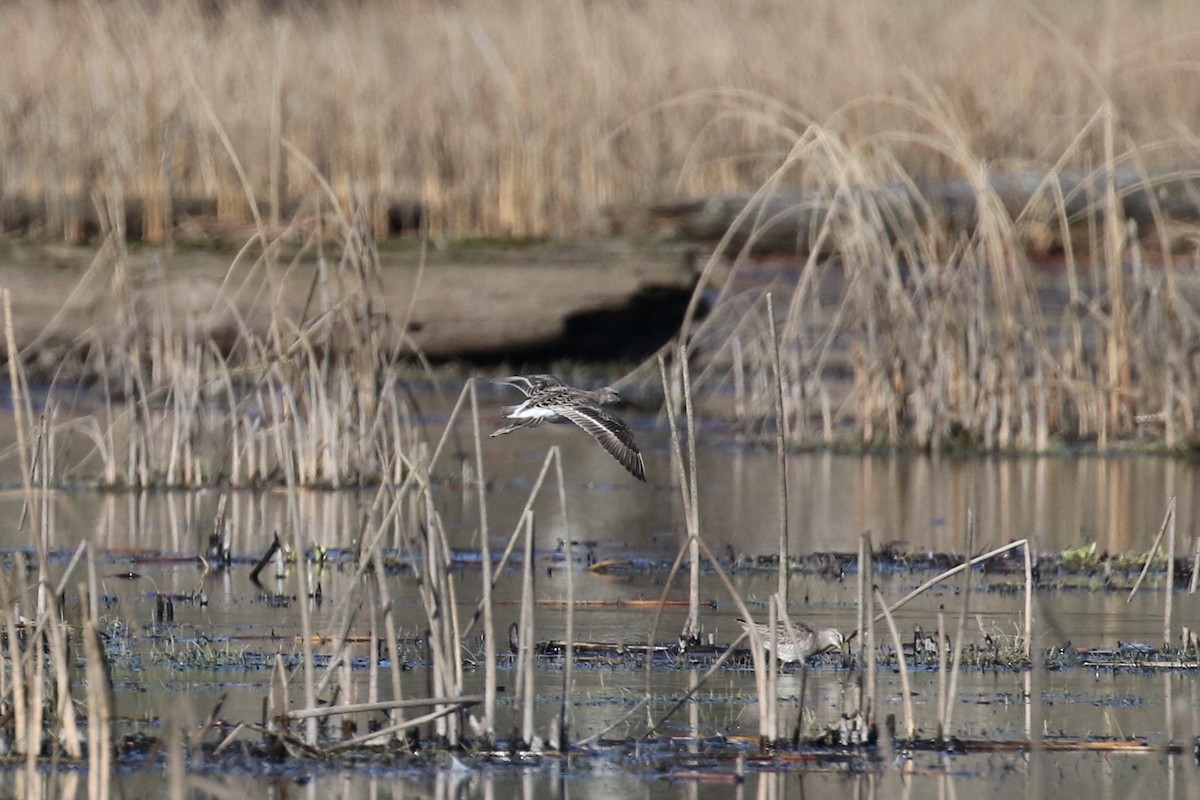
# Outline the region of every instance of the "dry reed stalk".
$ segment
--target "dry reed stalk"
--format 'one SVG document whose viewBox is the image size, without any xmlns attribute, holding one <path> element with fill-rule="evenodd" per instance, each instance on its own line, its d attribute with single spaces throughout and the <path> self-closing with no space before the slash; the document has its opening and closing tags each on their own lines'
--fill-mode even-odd
<svg viewBox="0 0 1200 800">
<path fill-rule="evenodd" d="M 763 643 L 753 623 L 748 630 L 751 646 L 759 708 L 759 739 L 765 744 L 770 734 L 766 717 L 766 708 L 770 699 L 766 695 L 766 677 L 768 668 L 763 662 L 765 658 Z M 741 617 L 752 623 L 754 619 L 744 601 L 716 556 L 701 538 L 695 537 L 700 549 L 708 560 L 729 595 Z"/>
<path fill-rule="evenodd" d="M 70 670 L 67 629 L 57 602 L 58 594 L 53 594 L 49 599 L 50 606 L 46 616 L 48 622 L 49 658 L 54 672 L 56 705 L 55 714 L 60 733 L 58 738 L 68 758 L 77 761 L 82 758 L 82 745 L 80 739 L 71 689 Z"/>
<path fill-rule="evenodd" d="M 386 584 L 384 568 L 379 553 L 374 552 L 371 559 L 374 565 L 375 587 L 383 609 L 383 622 L 390 664 L 391 687 L 393 700 L 402 700 L 404 696 L 401 676 L 403 667 L 399 649 L 399 639 L 396 632 L 395 608 Z"/>
<path fill-rule="evenodd" d="M 686 693 L 675 701 L 671 707 L 639 738 L 647 741 L 669 718 L 704 686 L 708 679 L 720 669 L 736 651 L 739 646 L 749 637 L 748 631 L 743 631 L 723 652 L 702 676 L 691 685 Z M 648 693 L 633 709 L 600 733 L 592 735 L 578 743 L 580 747 L 584 746 L 597 739 L 615 727 L 651 701 L 651 697 Z"/>
<path fill-rule="evenodd" d="M 650 696 L 645 696 L 630 708 L 622 715 L 604 728 L 578 742 L 576 748 L 583 748 L 603 738 L 635 714 L 639 713 L 651 703 Z M 672 712 L 681 704 L 677 703 Z M 648 738 L 650 734 L 648 734 L 643 738 Z"/>
<path fill-rule="evenodd" d="M 681 375 L 686 430 L 688 443 L 686 492 L 689 498 L 684 507 L 687 514 L 687 528 L 689 535 L 689 611 L 681 636 L 685 642 L 698 641 L 700 634 L 699 609 L 700 601 L 700 563 L 698 543 L 700 533 L 696 441 L 690 371 L 687 349 L 682 340 L 676 355 Z M 681 492 L 685 485 L 681 474 Z M 660 371 L 663 366 L 660 356 Z"/>
<path fill-rule="evenodd" d="M 966 620 L 969 612 L 970 596 L 970 568 L 971 560 L 970 553 L 973 548 L 975 534 L 974 511 L 968 507 L 967 516 L 966 549 L 967 555 L 964 565 L 964 583 L 962 593 L 962 602 L 953 645 L 954 649 L 944 712 L 944 723 L 941 727 L 944 738 L 952 735 L 953 712 L 960 671 Z"/>
<path fill-rule="evenodd" d="M 348 644 L 334 650 L 340 663 L 340 675 L 335 696 L 330 702 L 340 702 L 346 705 L 357 705 L 356 687 L 354 683 L 349 648 Z M 341 719 L 341 730 L 336 733 L 344 738 L 347 732 L 354 729 L 353 718 L 347 714 Z"/>
<path fill-rule="evenodd" d="M 79 585 L 78 590 L 84 606 L 84 623 L 82 633 L 86 665 L 85 674 L 87 685 L 86 705 L 87 709 L 88 773 L 89 797 L 107 797 L 112 751 L 112 707 L 110 677 L 98 628 L 100 587 L 97 579 L 94 550 L 89 546 L 87 561 L 88 570 L 87 583 Z"/>
<path fill-rule="evenodd" d="M 27 694 L 26 659 L 18 627 L 19 605 L 14 602 L 13 588 L 7 575 L 0 578 L 0 601 L 3 605 L 4 613 L 4 622 L 9 645 L 9 653 L 12 701 L 11 707 L 13 718 L 14 733 L 12 746 L 15 753 L 21 754 L 25 752 L 27 737 Z M 20 569 L 19 561 L 15 569 Z M 16 594 L 20 597 L 19 589 Z M 16 577 L 14 569 L 14 581 Z"/>
<path fill-rule="evenodd" d="M 302 642 L 301 647 L 301 662 L 304 708 L 315 708 L 317 704 L 313 634 L 310 606 L 312 591 L 304 532 L 307 528 L 299 512 L 296 485 L 290 480 L 287 496 L 289 517 L 291 521 L 292 539 L 296 562 Z M 303 742 L 311 748 L 317 744 L 318 731 L 315 717 L 306 720 Z"/>
<path fill-rule="evenodd" d="M 690 565 L 689 596 L 689 616 L 680 640 L 689 643 L 697 640 L 699 635 L 699 585 L 700 551 L 709 552 L 699 534 L 697 462 L 696 458 L 694 418 L 691 399 L 691 388 L 686 349 L 681 345 L 677 352 L 682 377 L 684 406 L 689 443 L 687 467 L 684 463 L 676 418 L 675 403 L 668 379 L 665 361 L 662 354 L 658 354 L 658 367 L 666 399 L 669 427 L 671 431 L 672 453 L 681 492 L 688 534 L 685 545 L 689 554 Z M 759 735 L 764 742 L 773 737 L 768 708 L 767 676 L 763 668 L 762 642 L 758 640 L 756 631 L 751 636 L 755 669 L 756 686 L 759 699 Z M 662 591 L 651 626 L 650 636 L 653 640 L 669 588 L 682 558 L 681 547 Z M 753 619 L 718 562 L 713 564 L 747 621 Z M 646 663 L 647 695 L 650 694 L 650 658 Z"/>
<path fill-rule="evenodd" d="M 1192 573 L 1189 582 L 1188 593 L 1191 594 L 1195 593 L 1200 571 L 1200 531 L 1195 537 L 1192 564 Z"/>
<path fill-rule="evenodd" d="M 866 635 L 864 653 L 866 660 L 866 675 L 865 698 L 860 698 L 860 710 L 868 726 L 874 725 L 877 706 L 877 661 L 878 653 L 875 629 L 877 618 L 873 612 L 875 600 L 874 589 L 874 577 L 873 548 L 869 532 L 864 532 L 863 537 L 863 546 L 868 556 L 865 566 L 866 576 L 863 601 L 867 610 L 866 617 Z"/>
<path fill-rule="evenodd" d="M 532 510 L 525 510 L 523 517 L 525 528 L 524 559 L 523 563 L 517 679 L 520 688 L 521 710 L 521 740 L 527 749 L 533 744 L 535 688 L 534 677 L 535 654 L 534 615 L 533 611 L 535 571 L 533 567 L 534 551 L 534 516 Z"/>
<path fill-rule="evenodd" d="M 1028 544 L 1028 539 L 1021 539 L 1009 543 L 972 558 L 968 561 L 951 568 L 929 579 L 894 603 L 889 606 L 889 611 L 894 612 L 935 585 L 961 572 L 1001 554 L 1017 548 L 1024 547 Z M 882 614 L 875 616 L 875 621 L 882 621 Z"/>
<path fill-rule="evenodd" d="M 575 636 L 575 603 L 574 564 L 571 532 L 568 520 L 568 509 L 561 451 L 558 445 L 554 445 L 552 449 L 556 466 L 559 491 L 560 509 L 563 520 L 564 554 L 566 577 L 567 605 L 566 609 L 563 678 L 558 728 L 559 740 L 555 745 L 560 752 L 565 753 L 569 750 L 570 715 Z"/>
<path fill-rule="evenodd" d="M 483 695 L 464 695 L 462 696 L 436 697 L 416 699 L 360 703 L 352 703 L 307 709 L 301 709 L 284 712 L 289 720 L 301 720 L 315 717 L 320 719 L 334 716 L 412 708 L 458 704 L 464 705 L 482 702 Z"/>
<path fill-rule="evenodd" d="M 290 693 L 290 678 L 283 660 L 282 654 L 277 652 L 275 658 L 273 668 L 270 698 L 272 705 L 267 722 L 268 729 L 280 733 L 288 733 L 288 714 L 291 708 Z M 274 689 L 277 682 L 279 689 L 279 696 L 277 704 Z"/>
<path fill-rule="evenodd" d="M 648 632 L 647 641 L 652 645 L 657 639 L 657 632 L 666 604 L 667 597 L 682 564 L 685 556 L 692 548 L 691 537 L 687 537 L 680 545 L 664 580 L 662 589 L 655 605 Z M 647 698 L 653 696 L 652 688 L 653 680 L 653 660 L 651 652 L 644 663 L 645 694 Z"/>
<path fill-rule="evenodd" d="M 452 620 L 450 588 L 451 583 L 447 574 L 448 563 L 442 548 L 436 511 L 431 491 L 426 487 L 422 492 L 425 504 L 424 515 L 424 536 L 419 539 L 421 571 L 418 575 L 418 584 L 427 621 L 427 643 L 431 658 L 430 670 L 432 693 L 443 696 L 458 694 L 458 671 L 461 667 L 461 660 L 458 656 L 459 641 L 455 635 L 455 627 Z M 435 727 L 439 736 L 452 745 L 457 739 L 457 729 L 450 720 L 440 716 L 435 719 Z"/>
<path fill-rule="evenodd" d="M 525 515 L 531 512 L 534 504 L 538 497 L 558 451 L 552 448 L 547 454 L 543 461 L 539 474 L 532 487 L 516 524 L 495 566 L 491 571 L 491 582 L 494 587 L 508 563 L 509 559 L 525 528 Z M 483 605 L 480 601 L 463 632 L 466 636 L 473 628 L 474 624 L 481 616 L 483 612 Z"/>
<path fill-rule="evenodd" d="M 1167 537 L 1167 564 L 1164 603 L 1163 637 L 1164 648 L 1169 648 L 1173 640 L 1172 633 L 1173 596 L 1175 585 L 1176 519 L 1176 497 L 1172 496 L 1169 505 L 1169 514 L 1170 522 Z"/>
<path fill-rule="evenodd" d="M 788 536 L 788 461 L 786 443 L 788 439 L 786 420 L 783 407 L 783 393 L 784 377 L 780 358 L 779 339 L 777 331 L 773 306 L 773 294 L 767 291 L 765 299 L 767 314 L 767 322 L 771 345 L 771 359 L 774 378 L 774 407 L 776 431 L 775 443 L 777 456 L 778 487 L 779 535 L 778 553 L 779 561 L 778 574 L 779 592 L 783 606 L 786 610 L 788 594 L 789 545 Z"/>
<path fill-rule="evenodd" d="M 470 390 L 474 445 L 476 456 L 476 475 L 475 484 L 479 509 L 479 527 L 482 581 L 480 602 L 483 610 L 484 668 L 484 728 L 487 746 L 491 746 L 495 738 L 495 714 L 497 687 L 497 650 L 495 640 L 494 613 L 492 601 L 492 565 L 490 545 L 490 528 L 488 522 L 486 488 L 477 394 L 475 380 L 470 380 Z M 568 649 L 571 647 L 572 635 L 571 621 L 573 617 L 569 615 L 567 630 Z M 570 543 L 567 544 L 568 570 L 570 570 Z M 562 487 L 561 461 L 560 457 L 559 482 Z M 566 517 L 565 500 L 562 514 Z"/>
<path fill-rule="evenodd" d="M 379 738 L 391 736 L 409 729 L 431 722 L 437 722 L 455 714 L 461 713 L 467 706 L 469 702 L 478 702 L 478 699 L 469 701 L 465 699 L 461 700 L 449 701 L 427 714 L 416 717 L 385 727 L 373 732 L 354 737 L 332 744 L 325 748 L 323 752 L 330 754 L 346 749 L 369 743 Z M 449 726 L 452 731 L 454 726 Z"/>
<path fill-rule="evenodd" d="M 1034 591 L 1033 574 L 1033 557 L 1030 543 L 1027 538 L 1023 549 L 1024 557 L 1024 575 L 1025 593 L 1023 631 L 1025 659 L 1032 664 L 1033 652 L 1033 595 Z"/>
<path fill-rule="evenodd" d="M 186 779 L 184 760 L 184 739 L 180 720 L 172 718 L 172 714 L 166 721 L 166 764 L 168 797 L 172 800 L 184 800 Z"/>
<path fill-rule="evenodd" d="M 779 724 L 778 691 L 778 668 L 779 660 L 776 656 L 779 652 L 779 615 L 778 606 L 774 599 L 768 605 L 768 626 L 771 657 L 767 659 L 768 668 L 766 684 L 766 694 L 768 701 L 766 712 L 766 726 L 770 732 L 769 741 L 773 743 L 780 737 Z"/>
<path fill-rule="evenodd" d="M 3 305 L 6 352 L 20 468 L 26 506 L 30 514 L 35 514 L 35 505 L 30 451 L 27 440 L 28 432 L 28 398 L 20 373 L 20 362 L 15 339 L 11 291 L 7 286 L 0 288 L 0 299 Z M 35 531 L 41 531 L 35 515 L 31 524 Z"/>
<path fill-rule="evenodd" d="M 912 696 L 905 655 L 897 627 L 880 590 L 877 587 L 874 591 L 876 602 L 883 611 L 897 656 L 900 675 L 902 698 L 905 724 L 904 731 L 904 741 L 906 745 L 911 745 L 914 737 L 914 724 Z"/>
<path fill-rule="evenodd" d="M 1120 430 L 1124 422 L 1126 398 L 1130 395 L 1132 368 L 1129 357 L 1129 314 L 1126 304 L 1123 257 L 1125 224 L 1116 188 L 1116 158 L 1115 154 L 1117 115 L 1111 100 L 1103 103 L 1104 117 L 1103 131 L 1104 209 L 1104 252 L 1106 287 L 1110 305 L 1105 343 L 1105 369 L 1107 393 L 1107 423 L 1104 430 Z"/>
<path fill-rule="evenodd" d="M 368 618 L 369 616 L 367 703 L 379 703 L 379 674 L 380 646 L 383 640 L 379 634 L 379 621 L 377 617 L 377 609 L 379 597 L 373 586 L 368 593 Z"/>
<path fill-rule="evenodd" d="M 1168 503 L 1168 507 L 1159 531 L 1146 555 L 1146 559 L 1140 572 L 1132 587 L 1126 603 L 1131 602 L 1139 589 L 1147 574 L 1164 537 L 1173 521 L 1175 511 L 1176 499 L 1173 495 Z M 1168 570 L 1173 570 L 1173 565 L 1168 565 Z"/>
<path fill-rule="evenodd" d="M 349 664 L 350 655 L 347 641 L 358 613 L 362 606 L 361 598 L 353 608 L 350 603 L 345 601 L 344 596 L 340 615 L 341 619 L 336 625 L 336 633 L 332 638 L 330 649 L 333 654 L 322 671 L 320 677 L 316 679 L 314 689 L 315 695 L 321 695 L 325 690 L 339 668 L 345 669 Z"/>
<path fill-rule="evenodd" d="M 665 360 L 660 352 L 658 359 L 658 367 L 664 393 L 672 444 L 672 459 L 679 484 L 688 536 L 678 552 L 665 581 L 650 625 L 649 640 L 654 641 L 666 599 L 686 551 L 690 560 L 689 599 L 689 616 L 681 633 L 681 642 L 692 642 L 698 631 L 698 618 L 699 596 L 698 587 L 699 551 L 697 542 L 698 534 L 698 518 L 693 508 L 696 497 L 692 492 L 688 474 L 689 468 L 684 464 L 676 419 L 675 401 L 667 375 Z M 646 692 L 650 695 L 651 669 L 651 658 L 645 664 Z M 682 358 L 684 354 L 681 347 L 677 354 Z M 682 370 L 686 374 L 686 365 Z"/>
<path fill-rule="evenodd" d="M 873 557 L 868 548 L 868 541 L 866 535 L 860 535 L 858 542 L 856 581 L 856 617 L 855 636 L 859 645 L 859 668 L 862 669 L 862 657 L 865 652 L 865 625 L 868 605 L 867 598 L 868 577 L 867 572 L 867 560 Z"/>
<path fill-rule="evenodd" d="M 25 753 L 25 774 L 30 783 L 34 783 L 43 744 L 45 738 L 44 721 L 46 706 L 44 673 L 45 661 L 42 651 L 42 639 L 31 620 L 25 624 L 25 631 L 28 638 L 25 654 L 30 671 L 27 682 L 27 701 L 29 705 L 27 715 L 27 739 Z"/>
<path fill-rule="evenodd" d="M 946 661 L 947 650 L 946 643 L 944 612 L 940 608 L 938 612 L 937 635 L 937 657 L 938 661 L 937 672 L 938 740 L 945 742 L 947 734 L 945 714 L 949 702 L 946 693 L 947 686 Z"/>
</svg>

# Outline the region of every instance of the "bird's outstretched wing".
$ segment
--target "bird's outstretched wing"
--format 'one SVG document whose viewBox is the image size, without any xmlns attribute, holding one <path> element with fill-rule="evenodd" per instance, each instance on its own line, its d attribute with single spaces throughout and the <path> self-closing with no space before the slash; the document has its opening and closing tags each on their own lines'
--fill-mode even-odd
<svg viewBox="0 0 1200 800">
<path fill-rule="evenodd" d="M 572 422 L 592 436 L 599 444 L 636 478 L 645 482 L 645 468 L 643 458 L 631 431 L 623 421 L 596 406 L 588 405 L 563 405 L 553 409 L 562 417 Z"/>
</svg>

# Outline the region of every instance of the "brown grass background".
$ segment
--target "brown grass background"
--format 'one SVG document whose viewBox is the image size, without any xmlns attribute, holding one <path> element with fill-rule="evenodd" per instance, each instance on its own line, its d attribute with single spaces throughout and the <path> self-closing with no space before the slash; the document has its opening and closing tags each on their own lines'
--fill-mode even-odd
<svg viewBox="0 0 1200 800">
<path fill-rule="evenodd" d="M 51 231 L 94 193 L 147 200 L 149 234 L 172 203 L 195 197 L 216 202 L 223 217 L 249 220 L 248 196 L 270 221 L 314 192 L 314 167 L 344 196 L 356 191 L 372 201 L 422 200 L 441 235 L 574 236 L 605 230 L 605 214 L 674 198 L 758 187 L 777 167 L 810 124 L 835 133 L 858 153 L 883 154 L 916 178 L 956 177 L 964 150 L 996 170 L 1102 159 L 1095 147 L 1071 144 L 1099 110 L 1110 105 L 1119 120 L 1120 146 L 1166 160 L 1193 146 L 1200 123 L 1200 6 L 1190 0 L 1031 1 L 855 0 L 721 2 L 717 0 L 474 2 L 287 2 L 17 1 L 0 3 L 0 201 L 44 201 Z"/>
</svg>

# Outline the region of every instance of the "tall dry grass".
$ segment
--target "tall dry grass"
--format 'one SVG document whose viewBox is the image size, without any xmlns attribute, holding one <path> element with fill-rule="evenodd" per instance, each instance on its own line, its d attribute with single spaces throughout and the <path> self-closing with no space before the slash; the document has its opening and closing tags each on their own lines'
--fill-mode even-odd
<svg viewBox="0 0 1200 800">
<path fill-rule="evenodd" d="M 766 181 L 792 144 L 782 132 L 814 121 L 857 142 L 898 130 L 914 136 L 889 144 L 890 156 L 909 174 L 927 178 L 959 174 L 955 158 L 920 144 L 929 127 L 915 123 L 906 105 L 943 104 L 961 126 L 962 141 L 977 158 L 1001 167 L 1056 159 L 1104 102 L 1113 103 L 1123 142 L 1145 147 L 1200 130 L 1200 94 L 1194 92 L 1200 8 L 1187 0 L 1109 0 L 1097 9 L 1062 0 L 960 3 L 924 0 L 904 3 L 764 0 L 749 6 L 717 2 L 460 2 L 263 3 L 252 0 L 169 3 L 17 0 L 0 5 L 1 205 L 11 221 L 22 207 L 49 236 L 77 237 L 95 192 L 142 203 L 140 224 L 150 240 L 168 236 L 168 219 L 199 199 L 232 222 L 251 219 L 248 189 L 264 221 L 277 223 L 311 191 L 313 179 L 300 154 L 312 161 L 343 198 L 358 188 L 377 210 L 398 199 L 424 202 L 435 233 L 533 236 L 579 234 L 601 227 L 606 212 L 682 195 L 753 189 Z M 1076 158 L 1102 162 L 1103 148 L 1087 147 Z"/>
<path fill-rule="evenodd" d="M 1064 442 L 1086 442 L 1104 449 L 1119 441 L 1142 437 L 1175 449 L 1196 446 L 1200 332 L 1195 279 L 1181 269 L 1195 258 L 1172 253 L 1178 243 L 1163 206 L 1162 178 L 1149 166 L 1155 156 L 1197 154 L 1193 139 L 1181 134 L 1150 148 L 1132 143 L 1113 98 L 1104 98 L 1061 151 L 1051 153 L 1018 202 L 993 180 L 993 168 L 971 140 L 970 126 L 947 98 L 930 94 L 923 103 L 894 103 L 910 116 L 910 126 L 864 138 L 814 122 L 778 129 L 792 147 L 748 201 L 705 266 L 701 284 L 720 287 L 714 313 L 706 320 L 687 319 L 683 336 L 708 369 L 699 384 L 732 383 L 735 413 L 750 425 L 775 425 L 776 384 L 784 384 L 782 430 L 790 444 L 813 445 L 859 443 L 939 450 L 957 446 L 1044 451 Z M 805 256 L 794 287 L 775 292 L 779 331 L 765 308 L 773 294 L 736 293 L 738 275 L 758 237 L 774 236 L 789 223 Z M 955 201 L 961 219 L 950 220 L 936 208 L 946 197 L 905 166 L 896 146 L 928 151 L 964 194 Z M 1031 264 L 1027 245 L 1032 231 L 1046 233 L 1060 245 L 1065 299 L 1047 303 L 1043 274 Z M 1144 205 L 1148 232 L 1130 210 L 1134 196 Z M 721 282 L 717 266 L 731 258 L 732 268 Z M 795 182 L 814 187 L 800 194 L 785 189 Z M 780 368 L 772 366 L 776 347 L 783 354 Z M 1173 172 L 1194 181 L 1197 170 Z M 1156 253 L 1147 257 L 1147 237 Z"/>
</svg>

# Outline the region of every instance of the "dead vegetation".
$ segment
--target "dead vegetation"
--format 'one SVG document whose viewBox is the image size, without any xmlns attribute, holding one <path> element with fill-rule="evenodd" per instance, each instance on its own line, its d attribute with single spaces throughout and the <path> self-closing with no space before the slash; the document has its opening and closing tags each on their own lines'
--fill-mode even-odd
<svg viewBox="0 0 1200 800">
<path fill-rule="evenodd" d="M 962 178 L 962 152 L 1001 174 L 1029 166 L 1093 168 L 1109 156 L 1100 140 L 1076 142 L 1100 109 L 1110 107 L 1116 121 L 1116 153 L 1136 150 L 1160 162 L 1194 146 L 1200 111 L 1193 85 L 1200 12 L 1186 0 L 1153 4 L 1116 0 L 1090 14 L 1059 0 L 1011 6 L 984 2 L 960 7 L 924 0 L 884 13 L 869 3 L 759 3 L 751 14 L 714 0 L 644 4 L 531 3 L 517 8 L 492 4 L 236 2 L 102 3 L 80 0 L 49 5 L 26 0 L 0 8 L 4 181 L 0 203 L 7 225 L 77 242 L 115 208 L 146 241 L 166 241 L 207 216 L 219 217 L 217 228 L 261 223 L 277 231 L 291 216 L 321 208 L 312 166 L 344 201 L 358 193 L 377 233 L 410 226 L 424 214 L 435 236 L 575 236 L 604 228 L 604 216 L 665 200 L 752 191 L 766 182 L 794 145 L 790 132 L 813 125 L 842 137 L 854 157 L 870 153 L 920 182 Z M 792 173 L 787 184 L 819 189 L 820 175 Z M 961 141 L 947 149 L 945 129 Z"/>
</svg>

